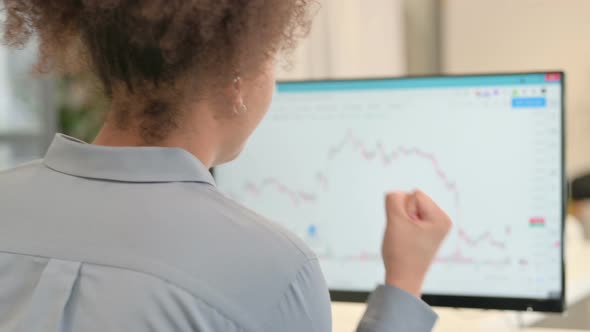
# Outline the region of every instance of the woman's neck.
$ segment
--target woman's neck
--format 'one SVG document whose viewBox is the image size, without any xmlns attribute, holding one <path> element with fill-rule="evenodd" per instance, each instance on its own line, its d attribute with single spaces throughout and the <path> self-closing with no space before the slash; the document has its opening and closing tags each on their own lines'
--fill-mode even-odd
<svg viewBox="0 0 590 332">
<path fill-rule="evenodd" d="M 137 129 L 122 129 L 111 121 L 107 120 L 97 136 L 93 142 L 94 145 L 117 147 L 132 147 L 147 146 L 170 147 L 181 148 L 189 152 L 199 159 L 207 168 L 213 167 L 217 158 L 218 144 L 213 133 L 202 130 L 182 130 L 180 129 L 173 131 L 163 139 L 151 144 L 146 143 Z M 199 145 L 194 143 L 199 141 Z"/>
</svg>

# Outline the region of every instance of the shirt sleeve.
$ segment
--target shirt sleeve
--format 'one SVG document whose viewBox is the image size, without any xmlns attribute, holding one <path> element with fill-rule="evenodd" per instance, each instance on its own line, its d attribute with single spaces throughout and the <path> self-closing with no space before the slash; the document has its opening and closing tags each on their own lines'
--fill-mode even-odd
<svg viewBox="0 0 590 332">
<path fill-rule="evenodd" d="M 331 303 L 328 288 L 317 259 L 312 259 L 300 270 L 281 300 L 271 314 L 269 320 L 265 326 L 267 331 L 300 332 L 328 332 L 332 331 Z M 370 297 L 367 309 L 358 327 L 357 332 L 427 332 L 432 330 L 437 319 L 436 315 L 428 305 L 414 296 L 400 289 L 390 286 L 379 286 Z"/>
<path fill-rule="evenodd" d="M 421 300 L 410 294 L 398 288 L 391 286 L 379 286 L 370 297 L 366 311 L 358 327 L 357 332 L 428 332 L 432 330 L 438 317 L 430 307 Z"/>
</svg>

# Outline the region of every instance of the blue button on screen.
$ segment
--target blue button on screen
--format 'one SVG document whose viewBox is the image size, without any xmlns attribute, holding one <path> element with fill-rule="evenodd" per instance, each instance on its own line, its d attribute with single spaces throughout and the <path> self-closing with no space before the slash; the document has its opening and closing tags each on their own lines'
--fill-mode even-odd
<svg viewBox="0 0 590 332">
<path fill-rule="evenodd" d="M 515 108 L 543 108 L 547 106 L 547 102 L 546 98 L 542 97 L 534 97 L 526 98 L 523 97 L 519 98 L 513 98 L 512 101 L 512 107 Z"/>
</svg>

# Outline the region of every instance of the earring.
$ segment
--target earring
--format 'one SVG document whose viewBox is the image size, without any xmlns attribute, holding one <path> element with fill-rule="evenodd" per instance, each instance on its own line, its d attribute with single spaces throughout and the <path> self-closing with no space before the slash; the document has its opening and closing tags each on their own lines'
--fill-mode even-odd
<svg viewBox="0 0 590 332">
<path fill-rule="evenodd" d="M 248 109 L 246 105 L 242 102 L 241 101 L 241 105 L 238 107 L 234 107 L 233 109 L 234 113 L 238 115 L 243 114 L 248 112 Z"/>
<path fill-rule="evenodd" d="M 233 113 L 239 115 L 248 112 L 248 108 L 245 104 L 241 95 L 241 78 L 239 75 L 234 78 L 233 83 L 234 89 L 239 96 L 239 105 L 237 108 L 234 104 L 233 109 Z"/>
</svg>

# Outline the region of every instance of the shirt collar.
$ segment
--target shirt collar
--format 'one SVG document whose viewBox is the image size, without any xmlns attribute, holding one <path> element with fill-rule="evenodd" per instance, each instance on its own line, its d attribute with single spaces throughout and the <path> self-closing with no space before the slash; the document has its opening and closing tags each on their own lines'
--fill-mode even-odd
<svg viewBox="0 0 590 332">
<path fill-rule="evenodd" d="M 58 172 L 80 177 L 126 182 L 150 183 L 157 182 L 202 182 L 215 186 L 215 182 L 210 172 L 195 156 L 180 148 L 154 147 L 109 147 L 92 145 L 65 135 L 57 134 L 54 139 L 43 161 L 46 166 Z"/>
</svg>

